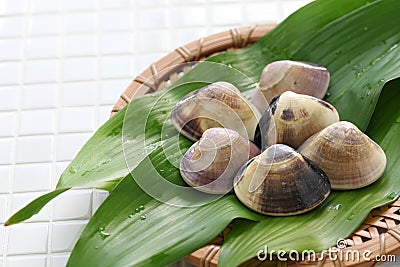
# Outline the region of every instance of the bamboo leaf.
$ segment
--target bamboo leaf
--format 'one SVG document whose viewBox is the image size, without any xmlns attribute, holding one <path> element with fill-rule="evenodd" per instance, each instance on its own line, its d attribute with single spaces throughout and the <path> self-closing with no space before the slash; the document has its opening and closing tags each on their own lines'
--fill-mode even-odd
<svg viewBox="0 0 400 267">
<path fill-rule="evenodd" d="M 299 216 L 283 217 L 267 217 L 258 223 L 242 220 L 233 227 L 221 250 L 219 261 L 219 266 L 234 266 L 257 255 L 258 252 L 267 246 L 268 250 L 282 250 L 286 251 L 295 250 L 300 252 L 307 250 L 321 251 L 335 245 L 337 240 L 348 237 L 363 221 L 371 209 L 392 202 L 400 195 L 400 113 L 400 79 L 388 84 L 381 96 L 367 132 L 370 136 L 378 142 L 385 151 L 388 159 L 387 168 L 383 176 L 374 184 L 362 189 L 341 192 L 337 191 L 330 195 L 326 201 L 315 210 Z"/>
</svg>

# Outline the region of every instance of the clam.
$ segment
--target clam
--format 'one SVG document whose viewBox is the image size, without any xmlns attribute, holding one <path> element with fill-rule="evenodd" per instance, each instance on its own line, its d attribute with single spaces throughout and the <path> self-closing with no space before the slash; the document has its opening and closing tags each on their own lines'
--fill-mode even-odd
<svg viewBox="0 0 400 267">
<path fill-rule="evenodd" d="M 205 131 L 199 141 L 195 142 L 189 149 L 184 156 L 180 165 L 180 173 L 185 182 L 196 189 L 204 192 L 216 194 L 224 194 L 232 190 L 233 186 L 233 180 L 240 167 L 251 158 L 261 153 L 256 146 L 233 130 L 221 128 L 212 128 Z"/>
<path fill-rule="evenodd" d="M 330 75 L 327 69 L 314 63 L 286 60 L 272 62 L 263 69 L 257 91 L 252 100 L 252 103 L 262 112 L 267 108 L 268 104 L 274 96 L 278 95 L 286 91 L 292 91 L 298 93 L 309 95 L 322 99 L 326 93 L 330 79 Z"/>
<path fill-rule="evenodd" d="M 244 165 L 238 173 L 235 179 L 234 186 L 235 193 L 241 202 L 250 209 L 263 214 L 277 216 L 293 215 L 303 213 L 316 207 L 326 199 L 330 192 L 330 184 L 328 178 L 321 169 L 290 147 L 282 144 L 277 144 L 269 147 L 258 156 L 254 158 Z"/>
<path fill-rule="evenodd" d="M 330 180 L 333 189 L 352 189 L 364 187 L 374 182 L 384 173 L 386 166 L 386 157 L 384 152 L 379 145 L 359 130 L 356 126 L 349 122 L 342 121 L 331 125 L 320 132 L 315 134 L 299 147 L 298 151 L 308 158 L 313 161 L 326 173 Z"/>
<path fill-rule="evenodd" d="M 330 104 L 317 98 L 310 96 L 287 91 L 276 97 L 272 101 L 269 109 L 265 112 L 260 120 L 260 124 L 256 131 L 255 138 L 255 142 L 259 147 L 263 149 L 271 144 L 280 143 L 296 148 L 302 144 L 309 137 L 317 132 L 334 123 L 339 121 L 339 115 L 335 108 Z M 274 123 L 271 123 L 271 115 Z"/>
<path fill-rule="evenodd" d="M 174 106 L 171 116 L 172 122 L 177 130 L 186 137 L 193 141 L 197 141 L 207 129 L 215 127 L 222 127 L 235 130 L 242 136 L 253 141 L 255 129 L 257 125 L 260 114 L 255 107 L 244 98 L 236 87 L 231 84 L 224 82 L 217 82 L 204 87 L 187 95 Z"/>
</svg>

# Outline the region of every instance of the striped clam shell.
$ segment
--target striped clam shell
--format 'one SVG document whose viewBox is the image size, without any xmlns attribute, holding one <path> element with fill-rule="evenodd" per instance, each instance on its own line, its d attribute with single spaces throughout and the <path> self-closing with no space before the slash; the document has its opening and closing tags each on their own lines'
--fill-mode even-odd
<svg viewBox="0 0 400 267">
<path fill-rule="evenodd" d="M 386 156 L 382 148 L 350 122 L 342 121 L 331 125 L 308 139 L 304 144 L 299 147 L 298 151 L 318 165 L 326 173 L 330 180 L 333 189 L 354 189 L 366 186 L 374 182 L 384 173 L 386 166 Z"/>
<path fill-rule="evenodd" d="M 241 136 L 235 131 L 223 128 L 212 128 L 205 131 L 202 137 L 189 148 L 181 161 L 180 168 L 181 175 L 185 182 L 196 189 L 207 193 L 220 194 L 224 194 L 230 192 L 233 187 L 233 181 L 236 174 L 243 164 L 253 157 L 261 153 L 257 146 Z"/>
<path fill-rule="evenodd" d="M 234 188 L 236 195 L 243 204 L 253 210 L 262 214 L 277 216 L 283 216 L 299 214 L 310 210 L 316 207 L 326 199 L 330 192 L 330 184 L 328 179 L 321 169 L 298 153 L 291 147 L 281 144 L 277 144 L 269 147 L 258 156 L 248 162 L 238 173 L 235 179 Z"/>
<path fill-rule="evenodd" d="M 234 130 L 247 139 L 253 140 L 255 131 L 260 115 L 256 108 L 243 97 L 238 89 L 230 83 L 222 82 L 217 82 L 204 87 L 187 95 L 175 105 L 172 111 L 171 118 L 173 124 L 178 131 L 183 135 L 193 141 L 197 141 L 207 129 L 215 127 L 222 127 Z"/>
</svg>

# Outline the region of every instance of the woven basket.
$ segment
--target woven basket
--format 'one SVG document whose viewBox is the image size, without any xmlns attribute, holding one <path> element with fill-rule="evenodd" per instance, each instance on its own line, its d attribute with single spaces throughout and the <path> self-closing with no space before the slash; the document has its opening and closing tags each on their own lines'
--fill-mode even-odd
<svg viewBox="0 0 400 267">
<path fill-rule="evenodd" d="M 146 94 L 161 90 L 167 87 L 178 79 L 185 73 L 190 70 L 190 66 L 181 67 L 179 64 L 194 61 L 201 61 L 214 54 L 220 52 L 238 49 L 246 46 L 254 42 L 275 27 L 275 25 L 260 25 L 256 26 L 234 29 L 205 37 L 181 47 L 170 53 L 154 63 L 132 81 L 128 88 L 124 91 L 114 107 L 111 116 L 127 105 L 134 98 Z M 400 199 L 389 205 L 385 205 L 370 212 L 367 218 L 357 231 L 347 238 L 347 248 L 342 251 L 348 250 L 357 250 L 361 251 L 370 250 L 372 253 L 369 257 L 374 260 L 377 255 L 400 254 Z M 218 237 L 218 242 L 213 241 L 208 245 L 194 252 L 185 258 L 185 261 L 197 266 L 217 266 L 220 246 L 219 245 L 228 229 Z M 316 262 L 294 262 L 296 263 L 278 262 L 279 266 L 370 266 L 378 265 L 378 261 L 371 261 L 367 262 L 361 257 L 360 261 L 349 261 L 343 262 L 339 257 L 335 262 L 328 259 Z M 247 265 L 256 266 L 260 266 L 261 263 L 250 260 Z M 170 69 L 162 75 L 157 75 L 165 69 Z"/>
</svg>

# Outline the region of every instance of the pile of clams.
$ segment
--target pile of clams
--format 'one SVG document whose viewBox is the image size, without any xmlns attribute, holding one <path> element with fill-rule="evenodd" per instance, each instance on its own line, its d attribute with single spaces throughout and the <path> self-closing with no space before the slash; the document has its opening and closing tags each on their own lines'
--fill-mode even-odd
<svg viewBox="0 0 400 267">
<path fill-rule="evenodd" d="M 386 157 L 384 151 L 377 144 L 350 122 L 340 121 L 338 112 L 332 105 L 322 100 L 328 88 L 330 76 L 327 69 L 312 63 L 284 60 L 271 63 L 264 68 L 258 87 L 251 101 L 246 100 L 234 85 L 224 82 L 213 83 L 187 95 L 175 105 L 171 117 L 172 123 L 181 134 L 195 142 L 188 150 L 181 160 L 180 169 L 181 175 L 185 182 L 197 190 L 212 194 L 224 194 L 234 191 L 238 199 L 247 207 L 262 214 L 277 216 L 295 215 L 306 212 L 318 206 L 328 197 L 332 189 L 339 190 L 356 189 L 369 185 L 377 180 L 386 169 Z"/>
</svg>

